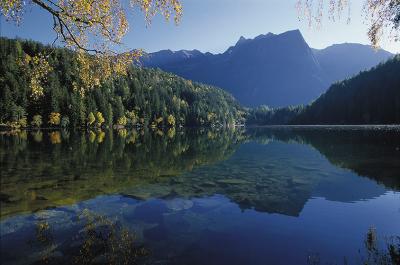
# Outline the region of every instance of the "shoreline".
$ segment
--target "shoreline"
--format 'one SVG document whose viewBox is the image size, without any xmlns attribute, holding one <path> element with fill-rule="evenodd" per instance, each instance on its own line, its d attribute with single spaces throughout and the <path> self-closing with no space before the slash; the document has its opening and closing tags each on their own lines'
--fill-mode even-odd
<svg viewBox="0 0 400 265">
<path fill-rule="evenodd" d="M 232 126 L 212 127 L 181 126 L 179 127 L 166 127 L 156 128 L 146 127 L 146 129 L 151 130 L 157 129 L 162 130 L 173 128 L 178 129 L 228 129 L 237 128 L 252 129 L 256 128 L 283 129 L 291 129 L 298 130 L 307 129 L 311 130 L 315 129 L 338 130 L 343 130 L 341 129 L 350 130 L 396 130 L 400 131 L 400 124 L 354 124 L 350 125 L 328 124 L 324 125 L 318 124 L 313 125 L 236 125 Z M 65 130 L 82 131 L 80 132 L 95 130 L 120 130 L 124 129 L 128 130 L 145 129 L 145 127 L 134 127 L 130 126 L 120 127 L 112 127 L 102 128 L 96 127 L 90 128 L 72 128 L 50 127 L 46 127 L 38 128 L 34 127 L 14 128 L 3 126 L 0 129 L 0 133 L 5 133 L 15 131 L 54 131 Z"/>
</svg>

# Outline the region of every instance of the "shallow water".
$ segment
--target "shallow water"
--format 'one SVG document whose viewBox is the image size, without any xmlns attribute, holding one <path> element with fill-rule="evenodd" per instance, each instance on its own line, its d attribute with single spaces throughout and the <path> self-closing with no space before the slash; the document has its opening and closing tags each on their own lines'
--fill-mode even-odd
<svg viewBox="0 0 400 265">
<path fill-rule="evenodd" d="M 105 264 L 309 264 L 316 260 L 322 264 L 326 262 L 341 264 L 346 260 L 350 264 L 360 264 L 366 256 L 364 240 L 369 229 L 373 226 L 380 240 L 379 246 L 385 250 L 385 243 L 400 234 L 400 132 L 398 127 L 278 127 L 238 129 L 234 130 L 136 131 L 68 133 L 64 131 L 39 131 L 4 133 L 0 135 L 1 187 L 1 264 Z"/>
</svg>

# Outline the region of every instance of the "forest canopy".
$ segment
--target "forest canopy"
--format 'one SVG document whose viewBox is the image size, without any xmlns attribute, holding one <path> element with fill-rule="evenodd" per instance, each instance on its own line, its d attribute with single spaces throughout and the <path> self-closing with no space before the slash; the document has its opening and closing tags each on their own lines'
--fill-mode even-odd
<svg viewBox="0 0 400 265">
<path fill-rule="evenodd" d="M 362 72 L 358 75 L 351 78 L 334 84 L 322 95 L 305 109 L 289 123 L 296 124 L 400 124 L 400 54 L 393 58 L 367 71 Z"/>
<path fill-rule="evenodd" d="M 38 127 L 43 126 L 79 127 L 84 126 L 98 126 L 116 124 L 123 126 L 149 126 L 153 127 L 198 126 L 219 126 L 230 125 L 243 122 L 244 111 L 237 101 L 228 93 L 221 89 L 192 82 L 168 73 L 152 69 L 145 69 L 131 65 L 128 70 L 126 75 L 119 76 L 101 84 L 98 89 L 91 90 L 82 95 L 79 86 L 82 81 L 79 74 L 80 69 L 75 58 L 78 54 L 64 48 L 55 48 L 32 41 L 6 39 L 0 37 L 0 96 L 0 122 L 17 127 L 30 125 Z M 36 62 L 32 58 L 41 53 L 50 53 L 44 70 L 35 66 Z M 29 89 L 33 85 L 39 87 L 44 95 L 38 97 Z"/>
<path fill-rule="evenodd" d="M 329 89 L 317 99 L 306 106 L 293 106 L 277 108 L 270 108 L 266 106 L 261 106 L 253 109 L 249 109 L 246 124 L 251 125 L 281 125 L 290 124 L 297 125 L 305 124 L 309 125 L 322 124 L 334 124 L 338 125 L 345 124 L 400 124 L 400 54 L 393 58 L 367 71 L 364 71 L 353 77 L 336 83 L 331 85 Z"/>
<path fill-rule="evenodd" d="M 93 88 L 97 88 L 100 84 L 117 75 L 126 75 L 130 64 L 141 56 L 142 50 L 130 50 L 123 47 L 122 39 L 129 30 L 128 14 L 133 12 L 137 7 L 144 14 L 146 22 L 150 24 L 152 17 L 157 14 L 161 14 L 168 20 L 172 15 L 177 24 L 182 16 L 182 7 L 179 0 L 132 0 L 128 1 L 112 0 L 97 0 L 93 1 L 83 0 L 33 0 L 29 1 L 17 0 L 0 0 L 0 13 L 8 20 L 20 24 L 31 8 L 39 8 L 49 14 L 49 28 L 53 29 L 55 36 L 53 44 L 57 42 L 78 53 L 75 59 L 80 68 L 79 74 L 82 80 L 80 89 L 85 91 Z M 33 59 L 37 68 L 46 68 L 48 52 L 36 55 Z M 36 96 L 42 96 L 40 89 Z"/>
</svg>

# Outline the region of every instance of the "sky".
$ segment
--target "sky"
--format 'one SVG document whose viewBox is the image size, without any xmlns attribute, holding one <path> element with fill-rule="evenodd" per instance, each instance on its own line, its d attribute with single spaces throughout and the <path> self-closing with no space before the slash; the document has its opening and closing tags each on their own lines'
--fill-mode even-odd
<svg viewBox="0 0 400 265">
<path fill-rule="evenodd" d="M 183 49 L 197 49 L 203 52 L 221 53 L 234 44 L 242 36 L 249 38 L 270 32 L 277 34 L 299 28 L 310 47 L 320 49 L 336 43 L 356 43 L 369 44 L 367 33 L 368 26 L 362 15 L 362 7 L 365 0 L 351 0 L 351 22 L 347 23 L 347 12 L 344 13 L 344 19 L 335 22 L 329 21 L 325 16 L 321 28 L 312 27 L 310 28 L 307 21 L 299 21 L 295 5 L 297 0 L 181 0 L 183 7 L 183 16 L 178 26 L 172 20 L 168 22 L 161 16 L 156 16 L 149 27 L 147 27 L 143 16 L 139 11 L 133 11 L 129 17 L 130 29 L 123 41 L 127 49 L 141 48 L 148 52 L 152 52 L 164 49 L 178 50 Z M 1 20 L 0 31 L 1 36 L 26 38 L 36 40 L 45 43 L 51 43 L 55 37 L 52 27 L 52 19 L 46 12 L 35 8 L 29 8 L 25 14 L 21 25 L 17 26 L 12 22 L 6 22 L 3 16 Z M 400 42 L 385 41 L 381 43 L 381 47 L 393 53 L 400 53 Z"/>
</svg>

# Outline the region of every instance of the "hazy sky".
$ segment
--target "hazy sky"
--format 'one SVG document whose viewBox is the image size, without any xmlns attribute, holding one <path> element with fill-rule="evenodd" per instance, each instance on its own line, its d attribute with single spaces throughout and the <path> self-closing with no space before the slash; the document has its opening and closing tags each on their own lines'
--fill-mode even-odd
<svg viewBox="0 0 400 265">
<path fill-rule="evenodd" d="M 135 12 L 130 19 L 130 30 L 124 40 L 125 45 L 129 48 L 142 48 L 149 52 L 165 49 L 177 50 L 182 49 L 198 49 L 204 52 L 209 51 L 215 53 L 222 52 L 232 45 L 242 36 L 249 38 L 269 32 L 278 33 L 294 29 L 300 29 L 305 39 L 312 48 L 323 48 L 335 43 L 353 42 L 369 44 L 366 34 L 367 26 L 361 13 L 363 0 L 352 0 L 351 9 L 351 21 L 348 25 L 345 18 L 338 22 L 331 22 L 325 19 L 321 29 L 309 28 L 307 22 L 298 20 L 295 6 L 296 0 L 182 0 L 184 11 L 183 18 L 177 27 L 172 21 L 167 22 L 160 16 L 154 18 L 151 27 L 146 27 L 142 14 Z M 1 19 L 1 36 L 29 38 L 47 43 L 51 42 L 56 35 L 51 31 L 52 19 L 43 11 L 35 9 L 27 10 L 21 25 L 17 28 L 14 24 Z M 400 43 L 390 42 L 384 42 L 382 48 L 395 53 L 400 53 Z"/>
</svg>

